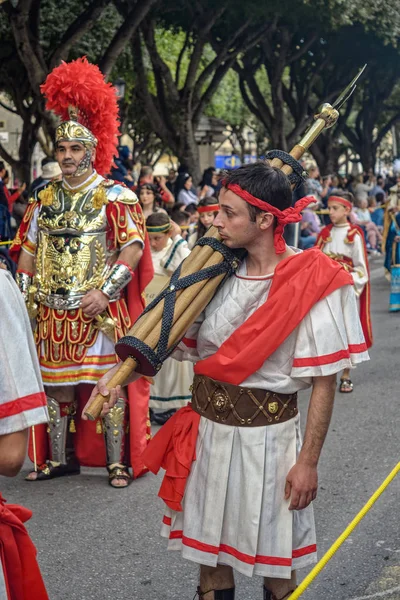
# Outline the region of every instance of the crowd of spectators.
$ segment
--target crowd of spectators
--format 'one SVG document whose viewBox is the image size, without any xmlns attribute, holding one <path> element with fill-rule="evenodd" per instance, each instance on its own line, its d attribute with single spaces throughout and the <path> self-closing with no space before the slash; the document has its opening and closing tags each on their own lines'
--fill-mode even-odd
<svg viewBox="0 0 400 600">
<path fill-rule="evenodd" d="M 384 208 L 390 188 L 397 183 L 395 178 L 376 175 L 372 172 L 361 174 L 355 177 L 351 176 L 344 176 L 337 174 L 321 176 L 317 166 L 313 166 L 308 170 L 309 176 L 297 196 L 313 195 L 316 201 L 303 211 L 300 228 L 299 245 L 303 250 L 313 246 L 320 231 L 329 221 L 327 205 L 329 197 L 340 191 L 349 191 L 354 197 L 354 207 L 350 217 L 351 222 L 361 227 L 365 236 L 368 252 L 372 255 L 379 255 L 383 252 L 381 247 L 384 216 Z"/>
</svg>

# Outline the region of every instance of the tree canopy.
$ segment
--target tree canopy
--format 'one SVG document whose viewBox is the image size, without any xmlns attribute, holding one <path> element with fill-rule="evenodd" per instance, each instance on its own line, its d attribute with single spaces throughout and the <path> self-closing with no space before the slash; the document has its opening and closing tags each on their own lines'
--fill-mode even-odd
<svg viewBox="0 0 400 600">
<path fill-rule="evenodd" d="M 108 78 L 122 77 L 126 83 L 126 96 L 121 108 L 122 128 L 135 140 L 134 159 L 149 160 L 163 151 L 171 152 L 187 165 L 197 181 L 200 175 L 196 130 L 203 114 L 226 120 L 236 152 L 243 155 L 248 145 L 248 131 L 260 142 L 259 152 L 274 147 L 290 150 L 311 120 L 320 101 L 332 101 L 364 63 L 368 61 L 368 68 L 356 94 L 343 109 L 338 126 L 322 134 L 311 150 L 316 160 L 325 172 L 333 170 L 343 149 L 348 147 L 359 156 L 365 169 L 373 166 L 381 140 L 400 118 L 399 55 L 400 19 L 399 0 L 354 0 L 351 4 L 340 0 L 249 0 L 245 3 L 228 0 L 69 0 L 61 4 L 53 0 L 7 0 L 0 5 L 0 77 L 1 105 L 22 118 L 23 126 L 18 157 L 12 156 L 0 143 L 0 156 L 9 162 L 21 178 L 28 180 L 33 149 L 38 140 L 47 154 L 52 152 L 51 140 L 55 124 L 54 118 L 45 110 L 40 88 L 48 73 L 62 60 L 70 60 L 83 55 L 97 63 Z"/>
</svg>

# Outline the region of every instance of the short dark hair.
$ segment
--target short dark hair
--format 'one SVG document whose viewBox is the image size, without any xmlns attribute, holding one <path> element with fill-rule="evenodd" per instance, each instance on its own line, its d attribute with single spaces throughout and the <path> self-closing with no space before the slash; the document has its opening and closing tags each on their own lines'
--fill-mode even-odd
<svg viewBox="0 0 400 600">
<path fill-rule="evenodd" d="M 268 203 L 280 210 L 284 210 L 290 207 L 292 203 L 292 192 L 291 185 L 287 176 L 278 168 L 271 166 L 268 161 L 258 161 L 258 162 L 246 165 L 225 173 L 223 179 L 225 187 L 229 184 L 236 184 L 249 193 L 260 200 Z M 256 207 L 247 203 L 251 221 L 255 221 L 257 215 L 264 211 Z M 266 207 L 265 212 L 269 212 Z"/>
<path fill-rule="evenodd" d="M 2 161 L 0 161 L 0 171 L 4 170 L 5 168 L 5 163 Z"/>
<path fill-rule="evenodd" d="M 191 203 L 187 205 L 185 211 L 192 215 L 196 213 L 197 211 L 197 204 L 195 203 Z"/>
<path fill-rule="evenodd" d="M 171 213 L 171 220 L 173 221 L 179 225 L 185 225 L 190 220 L 191 216 L 188 212 L 184 211 L 175 211 Z"/>
<path fill-rule="evenodd" d="M 175 202 L 171 209 L 170 210 L 170 214 L 181 211 L 181 208 L 187 206 L 182 202 Z"/>
<path fill-rule="evenodd" d="M 170 223 L 170 217 L 165 213 L 160 211 L 160 212 L 153 213 L 147 217 L 146 221 L 146 225 L 156 227 L 165 225 L 169 223 Z"/>
</svg>

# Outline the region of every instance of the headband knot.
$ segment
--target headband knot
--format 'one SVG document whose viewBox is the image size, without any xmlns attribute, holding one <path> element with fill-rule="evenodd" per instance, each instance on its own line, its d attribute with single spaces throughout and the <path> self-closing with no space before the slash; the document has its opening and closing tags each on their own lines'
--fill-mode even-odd
<svg viewBox="0 0 400 600">
<path fill-rule="evenodd" d="M 296 223 L 301 221 L 301 212 L 311 203 L 316 201 L 315 196 L 306 196 L 301 199 L 293 206 L 287 208 L 282 211 L 276 207 L 262 200 L 257 198 L 242 188 L 237 184 L 231 184 L 223 181 L 223 185 L 251 205 L 255 206 L 261 210 L 272 214 L 277 220 L 277 224 L 274 233 L 274 246 L 276 254 L 281 254 L 285 252 L 286 244 L 283 235 L 285 224 Z"/>
</svg>

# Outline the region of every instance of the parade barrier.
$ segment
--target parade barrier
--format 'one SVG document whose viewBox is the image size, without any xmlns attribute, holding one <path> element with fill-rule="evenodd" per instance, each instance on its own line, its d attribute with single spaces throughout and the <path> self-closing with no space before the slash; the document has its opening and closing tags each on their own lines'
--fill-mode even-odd
<svg viewBox="0 0 400 600">
<path fill-rule="evenodd" d="M 130 374 L 139 367 L 141 373 L 150 376 L 156 373 L 162 364 L 190 326 L 209 303 L 224 277 L 234 272 L 239 263 L 238 257 L 221 242 L 217 229 L 212 226 L 205 236 L 199 240 L 189 256 L 183 262 L 159 296 L 148 306 L 125 337 L 116 343 L 116 351 L 122 362 L 118 370 L 107 384 L 107 388 L 111 389 L 126 382 Z M 266 156 L 271 165 L 282 170 L 293 184 L 301 179 L 306 175 L 297 161 L 301 158 L 324 129 L 332 127 L 340 116 L 338 110 L 355 90 L 357 81 L 365 69 L 366 64 L 333 104 L 323 104 L 313 123 L 300 141 L 289 153 L 278 150 L 269 151 Z M 105 400 L 102 395 L 98 394 L 84 413 L 90 421 L 99 417 Z"/>
<path fill-rule="evenodd" d="M 14 242 L 11 240 L 9 241 L 0 241 L 0 246 L 6 245 L 10 245 Z"/>
<path fill-rule="evenodd" d="M 319 574 L 330 560 L 372 507 L 400 471 L 400 462 L 399 462 L 371 497 L 360 511 L 324 555 L 311 571 L 288 598 L 288 600 L 297 600 L 304 592 Z"/>
</svg>

